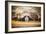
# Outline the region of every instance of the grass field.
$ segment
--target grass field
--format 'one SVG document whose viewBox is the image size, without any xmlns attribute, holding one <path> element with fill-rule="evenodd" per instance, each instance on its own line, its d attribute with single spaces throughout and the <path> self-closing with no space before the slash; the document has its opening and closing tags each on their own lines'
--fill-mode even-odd
<svg viewBox="0 0 46 34">
<path fill-rule="evenodd" d="M 12 20 L 12 26 L 13 28 L 18 27 L 40 27 L 41 26 L 41 22 L 37 21 L 31 21 L 27 22 L 23 21 L 18 21 Z"/>
</svg>

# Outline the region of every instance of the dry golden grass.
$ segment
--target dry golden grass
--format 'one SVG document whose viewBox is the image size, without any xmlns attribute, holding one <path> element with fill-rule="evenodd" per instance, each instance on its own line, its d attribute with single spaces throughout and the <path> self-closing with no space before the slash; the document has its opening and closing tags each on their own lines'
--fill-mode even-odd
<svg viewBox="0 0 46 34">
<path fill-rule="evenodd" d="M 42 24 L 38 21 L 28 21 L 30 22 L 18 21 L 12 20 L 12 26 L 17 27 L 27 26 L 32 27 L 37 27 L 41 25 Z"/>
</svg>

